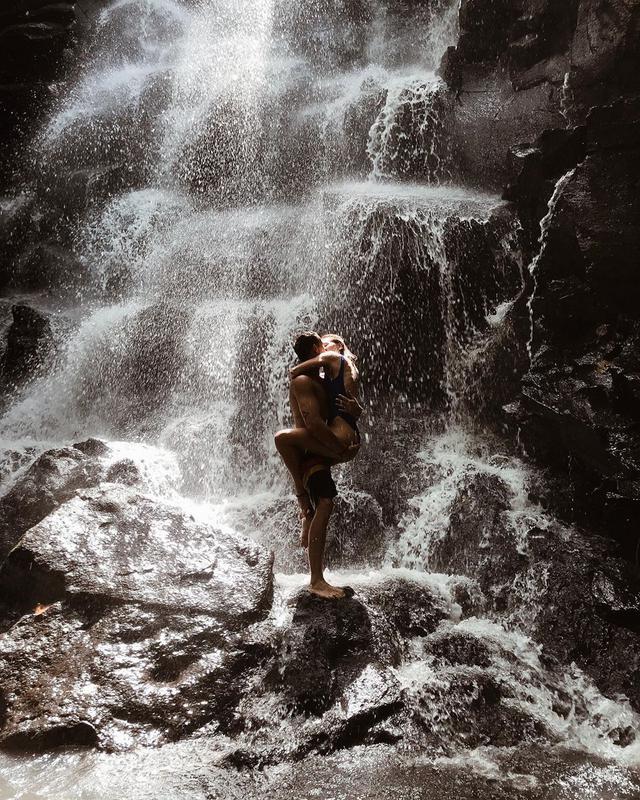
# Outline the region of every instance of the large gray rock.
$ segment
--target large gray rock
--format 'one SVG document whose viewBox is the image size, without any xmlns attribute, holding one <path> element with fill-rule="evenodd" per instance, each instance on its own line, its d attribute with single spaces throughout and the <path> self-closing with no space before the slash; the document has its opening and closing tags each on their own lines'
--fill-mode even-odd
<svg viewBox="0 0 640 800">
<path fill-rule="evenodd" d="M 109 449 L 99 440 L 89 440 L 72 447 L 68 447 L 47 451 L 36 460 L 0 500 L 0 561 L 4 558 L 25 532 L 61 504 L 73 497 L 77 490 L 87 488 L 96 484 L 100 478 L 103 468 L 98 457 Z"/>
<path fill-rule="evenodd" d="M 143 606 L 203 613 L 224 621 L 232 627 L 258 617 L 270 604 L 272 557 L 249 540 L 216 531 L 188 517 L 179 509 L 144 496 L 127 487 L 106 484 L 98 488 L 81 491 L 29 530 L 11 552 L 0 570 L 0 584 L 5 595 L 23 604 L 48 603 L 65 598 L 92 598 L 110 604 L 133 603 Z"/>
<path fill-rule="evenodd" d="M 142 495 L 127 486 L 106 483 L 96 488 L 81 490 L 28 531 L 0 568 L 0 588 L 5 606 L 24 613 L 2 637 L 0 677 L 3 713 L 0 746 L 11 749 L 40 750 L 62 745 L 89 745 L 109 749 L 128 748 L 141 743 L 157 744 L 186 735 L 206 725 L 223 732 L 234 726 L 234 706 L 251 686 L 250 677 L 271 653 L 268 645 L 256 646 L 247 631 L 250 625 L 263 619 L 270 609 L 272 590 L 272 555 L 249 540 L 213 529 L 184 514 L 180 509 Z"/>
</svg>

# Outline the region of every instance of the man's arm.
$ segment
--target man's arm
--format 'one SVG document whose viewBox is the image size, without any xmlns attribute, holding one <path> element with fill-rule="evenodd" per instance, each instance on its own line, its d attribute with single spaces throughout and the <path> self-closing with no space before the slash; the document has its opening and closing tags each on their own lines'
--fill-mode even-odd
<svg viewBox="0 0 640 800">
<path fill-rule="evenodd" d="M 292 381 L 292 389 L 306 428 L 312 436 L 329 449 L 335 452 L 336 457 L 343 453 L 344 446 L 321 417 L 318 401 L 315 393 L 313 379 L 307 376 L 300 376 Z"/>
<path fill-rule="evenodd" d="M 326 352 L 300 363 L 290 369 L 290 376 L 292 380 L 301 375 L 317 372 L 321 366 L 327 366 L 331 364 L 335 367 L 339 364 L 339 355 L 332 352 Z"/>
</svg>

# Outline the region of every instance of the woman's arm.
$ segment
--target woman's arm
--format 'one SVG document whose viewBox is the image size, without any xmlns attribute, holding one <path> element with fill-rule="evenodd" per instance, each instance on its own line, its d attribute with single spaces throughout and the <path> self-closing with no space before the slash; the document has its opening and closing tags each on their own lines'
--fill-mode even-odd
<svg viewBox="0 0 640 800">
<path fill-rule="evenodd" d="M 293 379 L 300 376 L 300 375 L 312 373 L 319 369 L 322 366 L 327 366 L 339 364 L 339 357 L 336 353 L 327 352 L 301 363 L 290 369 L 290 378 Z"/>
</svg>

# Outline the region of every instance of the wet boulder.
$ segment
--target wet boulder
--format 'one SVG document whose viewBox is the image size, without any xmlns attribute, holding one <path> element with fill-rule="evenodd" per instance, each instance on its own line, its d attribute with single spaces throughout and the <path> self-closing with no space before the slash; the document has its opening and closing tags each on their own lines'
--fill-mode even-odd
<svg viewBox="0 0 640 800">
<path fill-rule="evenodd" d="M 121 483 L 130 486 L 138 484 L 143 480 L 139 469 L 132 459 L 125 458 L 113 463 L 108 469 L 105 475 L 105 480 L 109 482 Z"/>
<path fill-rule="evenodd" d="M 244 537 L 216 530 L 196 521 L 177 508 L 141 495 L 129 487 L 109 483 L 79 492 L 28 531 L 0 568 L 2 601 L 23 614 L 3 637 L 0 676 L 4 712 L 0 746 L 9 749 L 43 750 L 70 744 L 118 749 L 173 740 L 208 725 L 209 730 L 227 732 L 236 725 L 234 710 L 241 697 L 251 689 L 253 675 L 271 655 L 271 647 L 254 642 L 247 629 L 264 618 L 270 608 L 272 591 L 272 556 Z"/>
<path fill-rule="evenodd" d="M 78 603 L 63 602 L 36 608 L 36 613 L 23 616 L 4 637 L 0 645 L 1 661 L 0 672 L 4 717 L 0 733 L 0 747 L 7 750 L 38 751 L 71 745 L 121 750 L 175 740 L 209 724 L 211 730 L 226 729 L 233 724 L 233 710 L 258 662 L 255 653 L 246 654 L 240 634 L 230 632 L 211 616 L 174 609 L 157 609 L 134 604 L 106 606 L 85 601 Z"/>
<path fill-rule="evenodd" d="M 393 718 L 404 708 L 404 693 L 399 680 L 391 668 L 375 663 L 366 666 L 344 690 L 335 703 L 321 719 L 308 725 L 303 738 L 295 754 L 296 758 L 311 752 L 328 753 L 357 746 L 394 741 L 389 729 L 394 727 Z"/>
<path fill-rule="evenodd" d="M 416 494 L 420 486 L 420 463 L 417 457 L 408 458 L 407 453 L 414 453 L 419 450 L 422 433 L 422 421 L 412 416 L 394 417 L 393 422 L 381 419 L 377 415 L 365 413 L 359 424 L 365 438 L 365 445 L 356 458 L 346 466 L 349 479 L 356 490 L 368 492 L 380 508 L 384 525 L 397 524 L 408 507 L 407 498 Z"/>
<path fill-rule="evenodd" d="M 102 453 L 107 446 L 97 440 L 88 440 L 75 446 L 47 451 L 38 458 L 0 500 L 0 560 L 2 560 L 28 529 L 39 522 L 48 514 L 75 495 L 76 491 L 94 485 L 99 480 L 102 469 L 99 459 L 93 456 L 97 449 Z"/>
<path fill-rule="evenodd" d="M 294 708 L 316 715 L 324 714 L 341 697 L 366 666 L 377 665 L 380 669 L 400 665 L 408 641 L 416 637 L 425 637 L 435 630 L 442 621 L 450 617 L 450 607 L 445 597 L 423 582 L 397 577 L 380 582 L 357 587 L 357 594 L 337 601 L 326 601 L 303 590 L 291 599 L 294 610 L 291 621 L 284 633 L 278 672 L 284 694 L 290 698 Z"/>
<path fill-rule="evenodd" d="M 388 622 L 403 639 L 410 639 L 414 637 L 423 637 L 433 633 L 441 621 L 449 618 L 451 613 L 450 600 L 423 581 L 399 578 L 391 578 L 373 586 L 363 589 L 363 593 L 373 613 L 378 614 Z"/>
<path fill-rule="evenodd" d="M 216 531 L 186 515 L 179 509 L 140 494 L 125 486 L 106 484 L 101 487 L 81 491 L 30 529 L 11 552 L 0 570 L 0 584 L 6 597 L 21 604 L 51 603 L 66 597 L 90 597 L 105 603 L 137 603 L 144 606 L 181 609 L 195 613 L 201 612 L 225 621 L 232 626 L 257 617 L 270 605 L 272 557 L 249 540 Z"/>
<path fill-rule="evenodd" d="M 292 599 L 295 608 L 291 623 L 284 634 L 280 667 L 278 672 L 284 693 L 289 696 L 293 707 L 317 715 L 328 709 L 332 702 L 370 660 L 373 641 L 371 623 L 366 606 L 356 597 L 346 597 L 336 602 L 329 602 L 304 590 Z"/>
<path fill-rule="evenodd" d="M 526 741 L 555 741 L 556 735 L 542 706 L 535 707 L 531 702 L 532 695 L 542 690 L 546 702 L 553 704 L 562 717 L 571 714 L 571 701 L 566 692 L 561 673 L 556 674 L 536 660 L 533 649 L 528 652 L 524 637 L 514 637 L 499 626 L 485 621 L 471 620 L 469 624 L 443 626 L 424 641 L 427 669 L 413 671 L 410 692 L 414 701 L 425 743 L 449 752 L 457 746 L 472 748 L 483 745 L 506 747 Z M 585 708 L 575 708 L 576 714 L 585 714 Z"/>
</svg>

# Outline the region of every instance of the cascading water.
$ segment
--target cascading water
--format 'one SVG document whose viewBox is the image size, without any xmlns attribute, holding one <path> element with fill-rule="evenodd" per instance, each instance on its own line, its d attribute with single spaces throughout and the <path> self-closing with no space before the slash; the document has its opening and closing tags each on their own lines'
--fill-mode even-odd
<svg viewBox="0 0 640 800">
<path fill-rule="evenodd" d="M 469 364 L 487 331 L 499 325 L 522 286 L 517 227 L 495 197 L 452 185 L 457 170 L 447 129 L 449 96 L 434 71 L 446 46 L 455 40 L 459 3 L 406 4 L 212 0 L 198 4 L 168 0 L 117 0 L 98 15 L 96 41 L 75 84 L 36 142 L 35 158 L 45 171 L 34 192 L 61 198 L 82 178 L 85 202 L 58 225 L 55 235 L 71 244 L 83 269 L 79 295 L 61 299 L 58 313 L 71 327 L 56 371 L 31 383 L 0 420 L 7 458 L 2 470 L 6 484 L 43 449 L 91 435 L 108 439 L 116 455 L 138 463 L 149 495 L 171 497 L 196 517 L 251 534 L 276 550 L 277 588 L 270 620 L 278 629 L 290 622 L 289 597 L 304 582 L 302 556 L 293 547 L 293 506 L 271 437 L 288 419 L 286 388 L 292 336 L 299 328 L 330 324 L 343 333 L 362 359 L 369 413 L 363 461 L 370 476 L 381 441 L 392 440 L 383 458 L 399 457 L 409 506 L 390 518 L 367 482 L 344 469 L 339 480 L 355 529 L 362 518 L 382 531 L 373 570 L 367 572 L 345 544 L 348 531 L 336 535 L 340 577 L 365 594 L 398 577 L 433 592 L 445 609 L 441 626 L 427 638 L 413 637 L 392 677 L 413 711 L 407 749 L 430 746 L 451 763 L 472 751 L 486 770 L 505 758 L 499 747 L 487 747 L 477 703 L 500 686 L 514 726 L 536 741 L 556 742 L 616 761 L 630 761 L 637 750 L 619 744 L 640 722 L 627 703 L 606 700 L 578 668 L 563 671 L 544 661 L 531 635 L 543 567 L 511 573 L 474 615 L 474 581 L 440 573 L 464 571 L 443 544 L 467 487 L 479 480 L 498 482 L 502 536 L 518 560 L 529 558 L 528 531 L 550 529 L 554 522 L 527 498 L 527 473 L 518 460 L 488 452 L 486 444 L 460 427 Z M 6 763 L 11 784 L 27 783 L 51 797 L 74 796 L 63 772 L 69 768 L 87 797 L 117 794 L 118 773 L 161 772 L 155 755 L 112 757 L 70 755 L 48 764 L 50 779 L 37 778 L 22 762 Z M 304 724 L 264 689 L 252 717 L 265 739 L 285 740 Z M 471 665 L 450 655 L 458 642 L 484 656 Z M 423 436 L 425 408 L 438 410 L 437 433 Z M 506 586 L 523 600 L 519 607 L 500 608 Z M 182 745 L 161 756 L 179 773 Z M 479 536 L 479 549 L 493 547 L 490 525 Z M 95 789 L 83 787 L 82 772 L 98 777 Z M 373 742 L 396 742 L 391 728 Z M 250 732 L 248 739 L 259 751 L 262 734 Z M 373 542 L 368 530 L 360 549 Z M 416 431 L 403 438 L 403 425 Z"/>
</svg>

